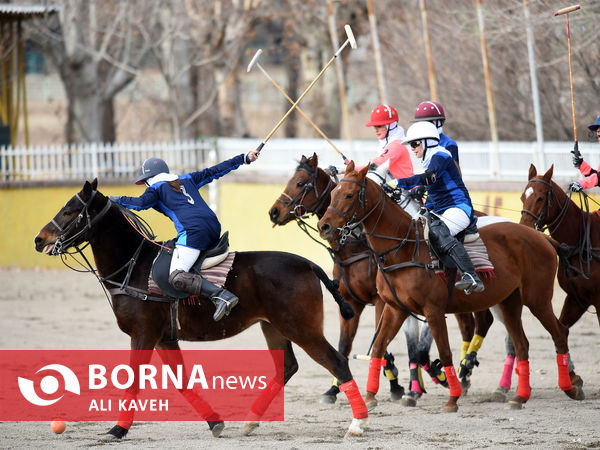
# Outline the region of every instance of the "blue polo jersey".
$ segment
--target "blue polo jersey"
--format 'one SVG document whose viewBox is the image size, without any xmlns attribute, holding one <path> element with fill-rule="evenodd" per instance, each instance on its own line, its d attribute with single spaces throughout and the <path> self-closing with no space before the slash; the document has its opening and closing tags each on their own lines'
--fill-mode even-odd
<svg viewBox="0 0 600 450">
<path fill-rule="evenodd" d="M 177 233 L 177 244 L 201 250 L 205 250 L 218 241 L 221 233 L 221 226 L 217 217 L 198 192 L 201 187 L 226 174 L 244 164 L 244 154 L 235 157 L 203 170 L 182 175 L 178 177 L 181 182 L 181 192 L 174 191 L 166 181 L 153 182 L 140 197 L 131 197 L 123 196 L 118 199 L 119 204 L 132 210 L 142 210 L 153 208 L 170 218 L 174 223 Z"/>
<path fill-rule="evenodd" d="M 468 217 L 472 217 L 473 213 L 473 209 L 470 197 L 450 152 L 439 146 L 428 149 L 423 162 L 423 166 L 427 170 L 435 173 L 436 177 L 436 181 L 432 184 L 426 187 L 428 193 L 427 204 L 434 212 L 441 214 L 447 209 L 454 207 L 460 208 L 466 213 Z M 420 174 L 415 176 L 401 179 L 398 180 L 398 187 L 409 189 L 422 184 Z"/>
<path fill-rule="evenodd" d="M 459 160 L 458 147 L 455 141 L 450 138 L 444 134 L 440 132 L 440 140 L 438 144 L 439 146 L 444 148 L 450 152 L 453 159 L 459 164 Z"/>
</svg>

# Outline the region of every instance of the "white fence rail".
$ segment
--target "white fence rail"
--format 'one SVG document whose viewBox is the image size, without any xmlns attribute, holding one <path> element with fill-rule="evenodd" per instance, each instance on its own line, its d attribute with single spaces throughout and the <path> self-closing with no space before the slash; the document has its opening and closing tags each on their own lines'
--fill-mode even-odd
<svg viewBox="0 0 600 450">
<path fill-rule="evenodd" d="M 80 180 L 98 177 L 104 180 L 122 180 L 127 182 L 136 177 L 140 163 L 147 158 L 153 156 L 165 159 L 173 172 L 182 173 L 201 169 L 219 161 L 256 148 L 259 139 L 245 139 L 219 138 L 218 139 L 175 142 L 104 144 L 87 144 L 68 146 L 48 146 L 0 148 L 0 182 L 9 186 L 13 182 L 32 182 Z M 561 180 L 575 179 L 578 175 L 572 164 L 570 150 L 574 147 L 571 142 L 546 142 L 543 153 L 536 151 L 536 144 L 529 142 L 500 142 L 497 147 L 499 168 L 495 168 L 494 146 L 489 142 L 460 142 L 459 147 L 460 161 L 464 179 L 470 181 L 526 181 L 530 163 L 536 164 L 539 172 L 544 172 L 553 163 L 555 178 Z M 245 174 L 255 174 L 261 177 L 285 177 L 291 174 L 301 156 L 317 153 L 322 168 L 332 164 L 339 167 L 343 165 L 341 157 L 324 141 L 319 139 L 271 139 L 261 153 L 259 162 L 243 169 Z M 363 164 L 378 154 L 378 143 L 374 140 L 349 142 L 338 140 L 334 144 L 349 158 Z M 592 167 L 596 167 L 600 161 L 600 145 L 593 143 L 580 143 L 580 150 Z M 420 163 L 414 160 L 415 171 L 420 171 Z"/>
</svg>

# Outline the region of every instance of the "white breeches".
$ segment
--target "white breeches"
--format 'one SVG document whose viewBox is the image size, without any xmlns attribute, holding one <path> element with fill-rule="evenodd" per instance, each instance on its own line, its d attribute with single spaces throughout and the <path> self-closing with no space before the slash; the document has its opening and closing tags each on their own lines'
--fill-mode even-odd
<svg viewBox="0 0 600 450">
<path fill-rule="evenodd" d="M 451 235 L 454 236 L 468 227 L 470 223 L 470 219 L 467 215 L 462 209 L 458 208 L 449 208 L 442 213 L 439 217 L 447 226 L 450 231 Z"/>
<path fill-rule="evenodd" d="M 188 272 L 196 261 L 201 251 L 197 249 L 195 249 L 185 246 L 180 245 L 176 245 L 173 254 L 170 266 L 169 274 L 176 270 L 182 270 Z"/>
</svg>

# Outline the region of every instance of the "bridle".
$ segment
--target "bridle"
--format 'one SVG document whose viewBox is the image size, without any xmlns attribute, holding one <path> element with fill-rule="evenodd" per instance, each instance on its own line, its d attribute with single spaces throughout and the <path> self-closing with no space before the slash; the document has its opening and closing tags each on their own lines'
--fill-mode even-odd
<svg viewBox="0 0 600 450">
<path fill-rule="evenodd" d="M 53 218 L 51 222 L 58 230 L 60 234 L 54 244 L 51 254 L 58 255 L 66 253 L 68 248 L 74 246 L 76 241 L 83 235 L 85 241 L 87 239 L 87 235 L 89 231 L 108 211 L 112 207 L 111 202 L 107 199 L 106 205 L 97 215 L 92 218 L 90 214 L 89 209 L 98 191 L 94 190 L 87 202 L 80 197 L 79 193 L 75 194 L 75 198 L 83 204 L 83 207 L 77 216 L 67 224 L 64 228 L 59 225 L 57 221 Z M 68 235 L 85 219 L 86 223 L 82 229 L 70 236 Z"/>
<path fill-rule="evenodd" d="M 543 232 L 543 231 L 548 230 L 551 234 L 557 230 L 565 216 L 569 205 L 569 198 L 566 199 L 563 205 L 560 205 L 551 183 L 545 180 L 537 178 L 532 179 L 528 182 L 538 182 L 547 186 L 548 190 L 546 194 L 546 201 L 544 206 L 539 215 L 536 215 L 532 212 L 526 209 L 521 209 L 521 214 L 528 214 L 536 220 L 534 224 L 535 229 Z M 552 198 L 554 198 L 556 203 L 560 206 L 560 212 L 552 222 L 545 224 L 545 222 L 550 212 L 550 209 L 552 205 Z"/>
<path fill-rule="evenodd" d="M 297 218 L 302 218 L 309 212 L 317 213 L 325 204 L 328 195 L 332 190 L 335 184 L 330 177 L 327 184 L 321 193 L 319 193 L 317 184 L 318 174 L 318 169 L 313 170 L 312 167 L 305 163 L 301 163 L 296 170 L 301 170 L 307 173 L 311 176 L 311 180 L 307 183 L 292 197 L 284 191 L 277 200 L 281 203 Z M 313 190 L 315 197 L 315 201 L 309 205 L 303 205 L 305 197 Z M 288 199 L 283 201 L 282 196 Z"/>
</svg>

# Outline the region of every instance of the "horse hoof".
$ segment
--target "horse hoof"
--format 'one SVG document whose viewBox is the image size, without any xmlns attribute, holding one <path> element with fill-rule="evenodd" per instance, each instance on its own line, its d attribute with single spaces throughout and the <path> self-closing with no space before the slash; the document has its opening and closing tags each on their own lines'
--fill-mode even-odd
<svg viewBox="0 0 600 450">
<path fill-rule="evenodd" d="M 447 404 L 443 406 L 443 411 L 447 413 L 454 413 L 458 411 L 458 405 L 454 404 Z"/>
<path fill-rule="evenodd" d="M 585 399 L 585 395 L 583 389 L 580 388 L 582 387 L 574 386 L 569 390 L 568 391 L 564 391 L 567 396 L 572 399 L 577 400 L 583 400 Z"/>
<path fill-rule="evenodd" d="M 518 410 L 522 409 L 523 405 L 526 401 L 525 399 L 519 396 L 516 396 L 508 402 L 510 409 Z"/>
<path fill-rule="evenodd" d="M 118 425 L 115 425 L 112 429 L 107 432 L 107 435 L 110 435 L 118 439 L 122 439 L 128 432 L 128 430 Z"/>
<path fill-rule="evenodd" d="M 402 405 L 408 407 L 415 407 L 417 404 L 417 400 L 420 396 L 421 395 L 415 392 L 409 392 L 402 397 L 401 402 Z"/>
<path fill-rule="evenodd" d="M 367 410 L 369 411 L 375 408 L 378 404 L 378 403 L 377 399 L 373 398 L 373 399 L 367 402 L 365 402 L 366 404 Z"/>
<path fill-rule="evenodd" d="M 247 436 L 251 434 L 260 425 L 258 421 L 247 421 L 249 422 L 245 422 L 243 433 L 244 436 Z"/>
<path fill-rule="evenodd" d="M 507 396 L 508 390 L 501 386 L 499 386 L 492 392 L 491 397 L 491 401 L 493 402 L 506 403 L 507 401 Z"/>
<path fill-rule="evenodd" d="M 584 383 L 582 378 L 574 372 L 569 372 L 571 383 L 573 386 L 582 387 Z"/>
<path fill-rule="evenodd" d="M 470 380 L 465 378 L 460 380 L 460 384 L 462 389 L 462 396 L 467 395 L 469 389 L 471 385 L 471 384 Z"/>
<path fill-rule="evenodd" d="M 404 390 L 400 390 L 402 391 L 396 391 L 398 392 L 392 391 L 390 393 L 390 400 L 394 402 L 400 401 L 404 395 Z"/>
<path fill-rule="evenodd" d="M 356 437 L 361 436 L 364 432 L 364 428 L 370 423 L 368 418 L 363 419 L 359 419 L 353 418 L 352 422 L 347 431 L 346 436 L 349 437 Z"/>
<path fill-rule="evenodd" d="M 217 437 L 218 438 L 221 434 L 225 426 L 223 421 L 209 421 L 208 424 L 209 424 L 209 428 L 212 433 L 213 437 Z"/>
<path fill-rule="evenodd" d="M 321 404 L 335 404 L 337 399 L 337 397 L 336 396 L 323 394 L 324 395 L 321 395 L 319 402 Z"/>
</svg>

